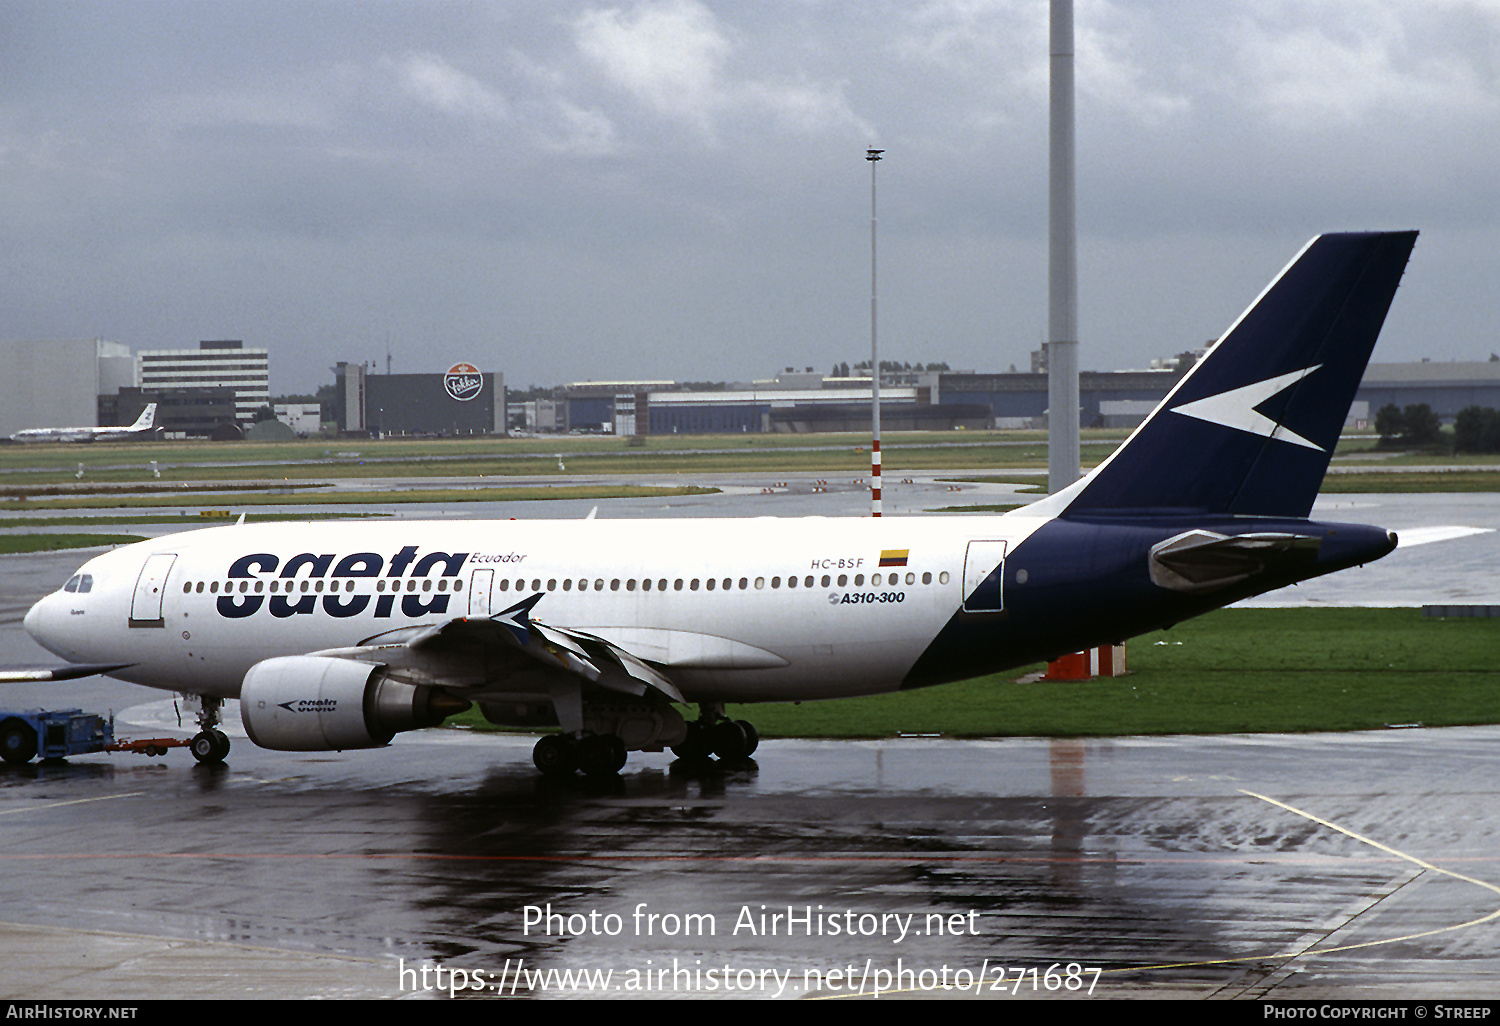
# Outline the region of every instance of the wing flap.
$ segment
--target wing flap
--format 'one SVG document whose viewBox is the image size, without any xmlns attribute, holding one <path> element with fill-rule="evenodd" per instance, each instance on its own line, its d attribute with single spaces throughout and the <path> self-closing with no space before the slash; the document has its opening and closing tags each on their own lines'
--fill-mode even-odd
<svg viewBox="0 0 1500 1026">
<path fill-rule="evenodd" d="M 461 618 L 423 626 L 402 628 L 366 639 L 359 646 L 317 653 L 384 663 L 395 673 L 413 680 L 451 687 L 481 688 L 509 676 L 542 669 L 564 673 L 608 689 L 639 697 L 652 690 L 677 703 L 686 702 L 673 681 L 624 647 L 585 632 L 546 624 L 532 618 L 529 613 L 542 596 L 537 594 L 488 618 Z"/>
</svg>

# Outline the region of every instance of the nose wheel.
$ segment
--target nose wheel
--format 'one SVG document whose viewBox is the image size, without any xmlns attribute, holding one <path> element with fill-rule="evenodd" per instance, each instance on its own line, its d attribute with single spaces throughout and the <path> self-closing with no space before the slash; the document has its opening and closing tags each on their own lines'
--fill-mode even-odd
<svg viewBox="0 0 1500 1026">
<path fill-rule="evenodd" d="M 221 730 L 216 728 L 201 731 L 192 738 L 190 749 L 197 762 L 205 764 L 222 764 L 227 757 L 231 747 L 229 739 Z"/>
<path fill-rule="evenodd" d="M 213 765 L 222 764 L 227 757 L 231 747 L 229 738 L 218 726 L 221 721 L 222 699 L 203 695 L 198 716 L 199 732 L 191 739 L 190 750 L 199 764 Z"/>
</svg>

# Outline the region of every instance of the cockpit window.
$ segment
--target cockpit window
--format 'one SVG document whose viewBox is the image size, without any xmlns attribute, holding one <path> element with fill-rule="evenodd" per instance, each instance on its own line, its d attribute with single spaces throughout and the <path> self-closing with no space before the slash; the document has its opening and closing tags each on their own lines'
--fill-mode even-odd
<svg viewBox="0 0 1500 1026">
<path fill-rule="evenodd" d="M 91 574 L 79 574 L 73 576 L 65 585 L 63 590 L 68 593 L 87 593 L 91 591 L 93 580 Z"/>
<path fill-rule="evenodd" d="M 65 585 L 63 590 L 69 593 L 73 593 L 77 592 L 82 575 L 74 575 Z"/>
</svg>

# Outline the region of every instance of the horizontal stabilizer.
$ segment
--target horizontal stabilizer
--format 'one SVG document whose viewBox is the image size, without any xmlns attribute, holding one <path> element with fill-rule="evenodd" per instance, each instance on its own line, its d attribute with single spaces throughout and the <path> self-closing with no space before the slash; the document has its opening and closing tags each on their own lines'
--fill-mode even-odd
<svg viewBox="0 0 1500 1026">
<path fill-rule="evenodd" d="M 1271 571 L 1283 571 L 1305 567 L 1316 561 L 1322 538 L 1286 533 L 1258 533 L 1229 536 L 1206 530 L 1191 530 L 1157 544 L 1150 551 L 1149 568 L 1152 581 L 1160 587 L 1186 592 L 1204 592 L 1230 586 Z"/>
</svg>

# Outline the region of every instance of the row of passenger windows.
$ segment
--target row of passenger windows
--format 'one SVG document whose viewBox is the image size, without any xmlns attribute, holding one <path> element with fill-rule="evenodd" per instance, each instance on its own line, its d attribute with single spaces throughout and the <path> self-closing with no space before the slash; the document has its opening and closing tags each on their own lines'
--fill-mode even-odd
<svg viewBox="0 0 1500 1026">
<path fill-rule="evenodd" d="M 796 577 L 717 578 L 699 579 L 613 579 L 608 582 L 608 591 L 644 591 L 698 591 L 766 589 L 828 587 L 835 585 L 839 587 L 850 586 L 850 575 L 840 574 L 835 577 L 831 575 Z M 602 591 L 606 589 L 606 581 L 602 579 L 569 579 L 550 579 L 545 582 L 546 590 Z M 869 575 L 869 585 L 876 588 L 901 584 L 914 585 L 919 580 L 915 572 L 894 573 Z M 865 574 L 855 574 L 852 579 L 854 587 L 863 587 L 866 582 Z M 530 591 L 540 591 L 544 587 L 542 579 L 534 579 L 530 581 Z M 526 591 L 528 583 L 524 578 L 514 581 L 515 591 Z M 920 575 L 921 584 L 932 584 L 934 574 L 925 572 Z M 511 581 L 503 579 L 498 582 L 499 590 L 504 591 L 511 587 Z M 945 571 L 938 575 L 939 584 L 948 584 L 949 574 Z"/>
<path fill-rule="evenodd" d="M 781 577 L 682 579 L 611 579 L 607 585 L 608 591 L 698 591 L 766 589 L 828 587 L 848 587 L 851 579 L 848 574 L 816 575 Z M 284 580 L 269 580 L 270 593 L 299 591 L 304 593 L 351 592 L 355 591 L 356 579 L 331 580 L 313 579 Z M 267 581 L 245 579 L 235 581 L 186 582 L 183 593 L 261 593 L 267 590 Z M 405 580 L 405 592 L 459 592 L 463 590 L 463 580 L 456 578 Z M 546 591 L 606 591 L 605 579 L 579 579 L 545 580 Z M 869 586 L 876 588 L 918 584 L 919 575 L 914 572 L 893 573 L 869 575 Z M 375 579 L 376 593 L 403 591 L 401 580 Z M 852 576 L 853 587 L 864 587 L 867 575 L 856 574 Z M 540 579 L 532 579 L 529 591 L 542 591 L 545 583 Z M 513 584 L 508 578 L 497 581 L 500 592 L 510 590 Z M 931 585 L 934 575 L 926 571 L 920 575 L 920 584 Z M 516 579 L 513 590 L 528 591 L 526 579 Z M 936 576 L 940 584 L 948 584 L 950 574 L 944 570 Z"/>
<path fill-rule="evenodd" d="M 270 593 L 301 591 L 305 592 L 351 592 L 355 590 L 356 579 L 329 580 L 325 590 L 325 581 L 321 579 L 278 580 L 274 579 L 269 582 Z M 184 593 L 252 592 L 260 593 L 266 590 L 267 581 L 245 579 L 225 582 L 221 590 L 219 581 L 203 582 L 185 582 Z M 420 591 L 458 592 L 463 590 L 462 579 L 420 579 Z M 375 591 L 380 592 L 398 592 L 402 590 L 400 580 L 389 581 L 389 590 L 385 579 L 377 579 Z M 404 591 L 411 592 L 419 591 L 419 580 L 407 579 Z"/>
</svg>

